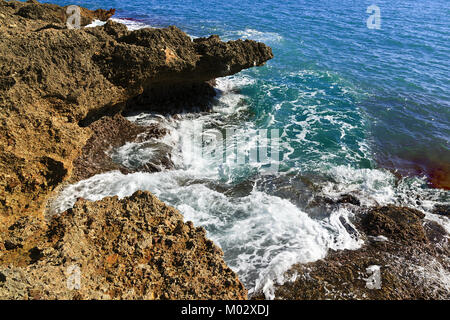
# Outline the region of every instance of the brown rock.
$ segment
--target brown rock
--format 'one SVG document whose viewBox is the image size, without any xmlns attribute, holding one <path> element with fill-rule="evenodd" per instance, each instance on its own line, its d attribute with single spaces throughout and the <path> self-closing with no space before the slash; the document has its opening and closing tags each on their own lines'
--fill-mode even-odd
<svg viewBox="0 0 450 320">
<path fill-rule="evenodd" d="M 426 236 L 423 227 L 423 219 L 425 215 L 419 211 L 414 209 L 391 206 L 372 208 L 365 216 L 362 221 L 362 226 L 369 236 L 385 236 L 390 239 L 408 242 L 411 241 L 419 241 L 426 242 Z"/>
<path fill-rule="evenodd" d="M 226 43 L 219 41 L 217 37 L 192 41 L 189 36 L 175 27 L 160 29 L 145 29 L 131 32 L 123 25 L 109 21 L 103 27 L 73 30 L 46 28 L 47 24 L 56 22 L 54 13 L 58 6 L 0 0 L 0 8 L 8 21 L 16 23 L 18 27 L 11 31 L 0 26 L 0 146 L 0 211 L 1 215 L 21 214 L 27 211 L 41 212 L 54 187 L 61 181 L 65 181 L 72 175 L 73 161 L 79 157 L 82 149 L 93 133 L 86 126 L 105 115 L 111 116 L 131 107 L 139 95 L 158 103 L 158 109 L 167 111 L 174 107 L 172 100 L 183 101 L 188 95 L 189 89 L 200 88 L 189 95 L 208 103 L 213 91 L 207 81 L 217 77 L 230 75 L 249 67 L 262 64 L 273 57 L 271 49 L 263 44 L 252 41 L 233 41 Z M 148 105 L 151 110 L 156 105 Z"/>
<path fill-rule="evenodd" d="M 182 215 L 174 209 L 165 205 L 150 193 L 138 191 L 130 197 L 120 200 L 116 197 L 106 198 L 99 202 L 78 201 L 73 208 L 57 217 L 53 218 L 48 229 L 46 245 L 33 249 L 34 263 L 26 267 L 0 267 L 0 298 L 28 299 L 38 296 L 42 299 L 72 299 L 76 296 L 81 299 L 246 299 L 247 291 L 232 270 L 224 264 L 222 251 L 206 238 L 204 230 L 200 228 L 196 229 L 190 223 L 184 224 Z M 67 286 L 69 266 L 79 266 L 81 273 L 81 289 L 71 291 Z M 186 243 L 191 243 L 190 250 L 186 250 Z"/>
</svg>

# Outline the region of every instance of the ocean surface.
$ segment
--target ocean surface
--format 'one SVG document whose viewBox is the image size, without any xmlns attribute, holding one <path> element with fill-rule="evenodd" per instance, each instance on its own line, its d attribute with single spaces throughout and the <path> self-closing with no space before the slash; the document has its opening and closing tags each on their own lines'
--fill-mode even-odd
<svg viewBox="0 0 450 320">
<path fill-rule="evenodd" d="M 223 249 L 226 261 L 238 274 L 250 292 L 263 290 L 267 298 L 273 298 L 273 284 L 285 281 L 283 274 L 294 264 L 322 259 L 329 249 L 357 249 L 363 244 L 350 220 L 359 211 L 352 205 L 331 206 L 320 202 L 320 198 L 338 199 L 342 195 L 351 194 L 360 200 L 363 206 L 394 204 L 415 207 L 427 213 L 427 218 L 437 221 L 450 231 L 449 219 L 431 214 L 434 204 L 449 204 L 450 198 L 450 0 L 368 1 L 333 0 L 325 1 L 285 1 L 207 0 L 68 1 L 50 0 L 61 5 L 77 4 L 89 8 L 117 8 L 115 19 L 127 24 L 129 28 L 177 26 L 194 38 L 218 34 L 224 41 L 241 38 L 262 41 L 272 47 L 275 57 L 263 67 L 251 69 L 217 81 L 217 96 L 212 113 L 193 114 L 187 113 L 175 118 L 165 118 L 143 113 L 130 116 L 130 120 L 144 124 L 157 122 L 171 131 L 163 140 L 128 144 L 111 152 L 112 159 L 129 167 L 137 167 L 158 157 L 161 149 L 170 149 L 176 169 L 152 174 L 143 172 L 125 175 L 115 171 L 99 175 L 65 188 L 53 205 L 54 212 L 59 212 L 71 206 L 77 197 L 97 200 L 110 195 L 127 196 L 140 189 L 151 191 L 164 201 L 178 208 L 188 220 L 206 228 L 209 237 Z M 267 160 L 238 164 L 231 158 L 206 157 L 192 152 L 193 135 L 197 129 L 216 130 L 234 129 L 231 139 L 236 139 L 238 152 L 250 153 L 261 145 L 258 139 L 265 129 L 279 129 L 279 158 L 274 172 L 267 173 Z M 366 10 L 372 3 L 380 7 L 381 29 L 369 29 L 366 22 L 370 15 Z"/>
</svg>

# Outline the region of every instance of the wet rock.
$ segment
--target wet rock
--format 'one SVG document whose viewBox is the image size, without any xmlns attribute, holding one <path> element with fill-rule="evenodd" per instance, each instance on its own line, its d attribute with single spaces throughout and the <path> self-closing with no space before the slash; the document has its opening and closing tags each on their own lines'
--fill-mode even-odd
<svg viewBox="0 0 450 320">
<path fill-rule="evenodd" d="M 355 196 L 348 194 L 346 194 L 341 196 L 337 199 L 334 199 L 327 197 L 316 196 L 308 205 L 311 207 L 319 206 L 323 204 L 327 205 L 331 205 L 333 206 L 343 204 L 351 204 L 356 206 L 360 206 L 361 204 L 359 200 Z"/>
<path fill-rule="evenodd" d="M 16 82 L 14 78 L 12 77 L 1 77 L 0 80 L 0 90 L 8 91 L 6 90 L 8 90 L 15 85 Z"/>
<path fill-rule="evenodd" d="M 6 280 L 0 287 L 0 298 L 65 298 L 69 299 L 102 298 L 245 298 L 247 293 L 232 271 L 225 266 L 217 247 L 206 246 L 205 231 L 188 224 L 181 230 L 183 237 L 174 239 L 165 236 L 182 217 L 149 195 L 138 194 L 123 202 L 114 197 L 98 204 L 98 208 L 83 200 L 49 226 L 43 218 L 46 203 L 62 183 L 78 180 L 111 169 L 131 170 L 117 165 L 105 154 L 106 148 L 116 147 L 142 135 L 149 136 L 163 134 L 158 128 L 145 128 L 134 126 L 119 115 L 141 103 L 138 108 L 168 112 L 184 104 L 185 99 L 206 106 L 215 93 L 212 84 L 215 78 L 234 74 L 246 68 L 261 65 L 273 57 L 271 49 L 263 44 L 249 40 L 223 42 L 216 36 L 192 41 L 190 37 L 176 27 L 130 31 L 124 25 L 110 21 L 98 28 L 66 29 L 66 8 L 34 1 L 22 2 L 0 0 L 0 269 Z M 67 267 L 79 264 L 85 277 L 85 291 L 67 291 L 65 274 Z M 95 19 L 107 20 L 115 10 L 88 11 L 82 8 L 82 26 Z M 147 251 L 146 234 L 159 251 Z M 170 165 L 170 157 L 162 157 L 157 166 Z M 173 258 L 174 253 L 187 255 L 182 263 Z M 224 290 L 222 282 L 232 283 Z M 147 170 L 158 170 L 149 164 Z M 103 213 L 101 205 L 110 209 Z"/>
<path fill-rule="evenodd" d="M 17 244 L 10 241 L 11 240 L 6 240 L 4 243 L 4 248 L 7 250 L 13 250 L 17 248 L 21 247 L 21 244 Z"/>
<path fill-rule="evenodd" d="M 21 17 L 33 20 L 40 20 L 49 23 L 66 23 L 68 17 L 67 12 L 67 7 L 61 7 L 56 5 L 40 3 L 36 0 L 31 2 L 27 2 L 21 5 L 21 6 L 15 14 Z M 94 11 L 81 7 L 80 6 L 81 22 L 81 26 L 85 26 L 92 23 L 95 20 L 106 21 L 115 14 L 115 9 L 106 10 L 102 9 L 98 9 Z"/>
</svg>

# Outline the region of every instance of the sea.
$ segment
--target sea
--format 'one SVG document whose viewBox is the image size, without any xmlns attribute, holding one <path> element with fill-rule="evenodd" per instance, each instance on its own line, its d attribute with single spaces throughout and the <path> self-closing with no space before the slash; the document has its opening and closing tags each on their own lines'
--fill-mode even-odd
<svg viewBox="0 0 450 320">
<path fill-rule="evenodd" d="M 285 274 L 294 264 L 311 262 L 325 257 L 329 250 L 357 249 L 364 245 L 364 240 L 353 225 L 354 218 L 368 207 L 391 204 L 416 208 L 426 213 L 426 219 L 436 221 L 450 231 L 449 218 L 432 214 L 434 205 L 450 205 L 450 0 L 314 0 L 254 0 L 169 0 L 103 1 L 50 0 L 61 5 L 78 5 L 92 9 L 117 9 L 113 20 L 126 24 L 132 30 L 146 27 L 157 28 L 175 25 L 194 38 L 218 34 L 222 40 L 250 39 L 263 42 L 273 48 L 274 58 L 263 66 L 249 69 L 232 76 L 217 79 L 216 87 L 217 95 L 209 112 L 187 112 L 174 116 L 165 116 L 144 112 L 128 115 L 128 120 L 145 125 L 156 123 L 170 132 L 162 139 L 128 143 L 109 152 L 114 161 L 132 169 L 149 162 L 157 162 L 163 150 L 169 150 L 175 167 L 154 173 L 138 172 L 126 175 L 116 171 L 101 174 L 65 187 L 52 205 L 53 212 L 58 213 L 70 208 L 79 196 L 93 201 L 108 196 L 126 197 L 138 190 L 148 190 L 180 211 L 184 217 L 207 230 L 207 236 L 223 249 L 225 262 L 235 271 L 250 293 L 263 292 L 268 299 L 274 298 L 274 287 L 287 281 Z M 332 204 L 345 195 L 355 197 L 361 204 Z M 442 276 L 450 288 L 450 276 L 447 269 Z M 201 149 L 194 147 L 200 133 Z M 103 24 L 95 21 L 90 27 Z"/>
</svg>

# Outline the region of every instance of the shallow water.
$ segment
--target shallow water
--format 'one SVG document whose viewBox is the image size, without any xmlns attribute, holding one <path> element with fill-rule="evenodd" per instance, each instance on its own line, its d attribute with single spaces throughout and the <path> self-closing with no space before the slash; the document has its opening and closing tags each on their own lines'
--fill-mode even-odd
<svg viewBox="0 0 450 320">
<path fill-rule="evenodd" d="M 112 153 L 113 159 L 127 166 L 137 166 L 151 160 L 160 148 L 171 149 L 176 170 L 151 174 L 137 173 L 126 176 L 116 172 L 99 175 L 65 189 L 54 204 L 54 212 L 69 208 L 78 196 L 96 200 L 108 195 L 127 196 L 140 189 L 149 190 L 181 211 L 187 219 L 206 228 L 210 237 L 223 248 L 226 260 L 250 290 L 264 289 L 267 297 L 272 297 L 272 283 L 283 281 L 283 272 L 296 262 L 314 261 L 324 256 L 328 249 L 358 248 L 363 243 L 347 226 L 355 210 L 352 206 L 310 208 L 310 201 L 317 196 L 336 198 L 344 194 L 353 194 L 366 206 L 392 203 L 414 207 L 427 212 L 427 218 L 439 221 L 450 231 L 448 220 L 430 214 L 435 203 L 450 203 L 450 193 L 444 190 L 450 174 L 450 80 L 450 3 L 446 1 L 376 1 L 381 10 L 381 30 L 369 30 L 366 25 L 368 1 L 259 1 L 201 1 L 70 1 L 91 8 L 117 8 L 117 17 L 133 29 L 145 26 L 163 27 L 174 24 L 194 37 L 218 34 L 225 40 L 247 38 L 262 41 L 273 48 L 275 58 L 264 67 L 251 69 L 218 81 L 218 95 L 212 114 L 186 114 L 176 119 L 143 114 L 131 116 L 130 120 L 145 124 L 157 122 L 169 129 L 170 134 L 161 141 L 127 145 Z M 280 157 L 276 171 L 264 175 L 268 162 L 237 164 L 232 158 L 205 157 L 193 152 L 193 136 L 200 126 L 211 131 L 233 129 L 239 153 L 250 153 L 257 148 L 260 129 L 280 129 Z M 51 1 L 66 5 L 69 1 Z"/>
</svg>

